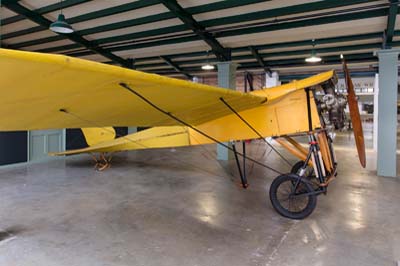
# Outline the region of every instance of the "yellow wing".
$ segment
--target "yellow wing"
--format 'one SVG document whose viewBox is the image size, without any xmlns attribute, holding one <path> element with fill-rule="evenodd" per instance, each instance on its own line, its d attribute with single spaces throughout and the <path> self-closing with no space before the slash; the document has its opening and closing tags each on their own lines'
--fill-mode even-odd
<svg viewBox="0 0 400 266">
<path fill-rule="evenodd" d="M 220 101 L 220 96 L 230 102 L 233 107 L 239 111 L 260 106 L 265 102 L 267 97 L 242 93 L 234 91 L 146 73 L 80 59 L 57 55 L 46 54 L 0 49 L 0 89 L 1 93 L 0 102 L 0 131 L 27 130 L 63 128 L 74 128 L 110 126 L 153 126 L 180 125 L 176 121 L 152 108 L 142 100 L 118 84 L 125 83 L 158 106 L 182 119 L 191 125 L 197 125 L 231 113 Z M 68 113 L 59 111 L 65 109 Z"/>
<path fill-rule="evenodd" d="M 335 72 L 331 71 L 300 81 L 296 81 L 282 86 L 255 92 L 261 94 L 268 94 L 272 100 L 261 106 L 247 110 L 240 111 L 240 115 L 264 137 L 271 136 L 277 136 L 308 131 L 307 96 L 303 89 L 307 87 L 319 85 L 331 81 L 336 82 L 336 77 Z M 182 126 L 172 126 L 168 127 L 156 127 L 113 140 L 100 143 L 87 148 L 63 152 L 54 155 L 72 154 L 94 152 L 111 152 L 140 149 L 175 147 L 212 143 L 212 140 L 190 128 Z M 256 138 L 260 137 L 235 115 L 235 114 L 231 114 L 200 124 L 195 128 L 221 142 L 232 140 L 239 140 Z M 310 95 L 311 111 L 313 128 L 321 127 L 316 105 L 312 95 Z M 280 92 L 281 88 L 285 93 Z"/>
<path fill-rule="evenodd" d="M 295 80 L 289 83 L 282 85 L 261 90 L 251 92 L 252 95 L 262 96 L 267 97 L 269 102 L 276 100 L 289 93 L 307 88 L 311 88 L 315 86 L 322 85 L 325 83 L 332 83 L 334 86 L 337 82 L 337 77 L 335 71 L 331 70 L 315 75 L 309 77 L 301 80 Z"/>
</svg>

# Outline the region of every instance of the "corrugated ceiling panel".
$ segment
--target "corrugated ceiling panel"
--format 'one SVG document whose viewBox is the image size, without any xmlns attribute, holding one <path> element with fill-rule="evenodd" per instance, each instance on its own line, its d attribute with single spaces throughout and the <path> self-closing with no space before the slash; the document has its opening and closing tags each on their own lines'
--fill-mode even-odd
<svg viewBox="0 0 400 266">
<path fill-rule="evenodd" d="M 6 40 L 10 43 L 18 43 L 27 41 L 34 40 L 38 39 L 52 36 L 56 36 L 57 34 L 49 30 L 44 30 L 39 32 L 23 35 L 21 36 L 8 39 Z"/>
<path fill-rule="evenodd" d="M 116 30 L 104 32 L 88 35 L 87 36 L 93 39 L 98 39 L 117 36 L 133 33 L 141 32 L 150 30 L 157 29 L 164 27 L 174 26 L 176 25 L 180 25 L 183 23 L 178 19 L 169 19 L 167 20 L 163 20 L 163 21 L 146 24 Z"/>
<path fill-rule="evenodd" d="M 315 47 L 318 48 L 316 49 L 321 48 L 338 47 L 343 46 L 347 46 L 372 43 L 381 42 L 382 42 L 382 38 L 378 38 L 374 39 L 370 39 L 354 41 L 345 42 L 341 42 L 325 44 L 319 44 Z M 288 47 L 269 49 L 261 49 L 260 48 L 259 53 L 271 53 L 289 51 L 296 51 L 301 50 L 310 49 L 313 47 L 310 45 L 303 45 L 305 46 Z"/>
<path fill-rule="evenodd" d="M 90 55 L 81 57 L 83 59 L 95 61 L 102 62 L 107 62 L 111 60 L 109 59 L 104 57 L 98 54 L 92 54 L 94 55 Z"/>
<path fill-rule="evenodd" d="M 196 6 L 207 4 L 219 2 L 223 2 L 224 1 L 214 0 L 204 0 L 200 1 L 196 0 L 178 0 L 178 3 L 184 8 L 186 8 Z"/>
<path fill-rule="evenodd" d="M 357 50 L 357 52 L 351 51 L 336 52 L 322 53 L 318 53 L 319 56 L 323 58 L 322 59 L 326 56 L 338 56 L 339 59 L 340 54 L 345 54 L 343 55 L 349 54 L 368 53 L 370 53 L 372 57 L 374 49 L 359 49 L 361 50 Z M 280 60 L 293 59 L 304 58 L 304 59 L 310 55 L 309 51 L 298 55 L 284 56 L 270 56 L 264 57 L 264 60 L 267 64 L 269 60 Z"/>
<path fill-rule="evenodd" d="M 2 34 L 5 34 L 14 32 L 22 30 L 29 28 L 38 26 L 39 25 L 35 23 L 25 19 L 25 20 L 20 21 L 10 24 L 4 26 L 0 26 L 1 28 Z"/>
<path fill-rule="evenodd" d="M 42 49 L 51 47 L 60 46 L 64 45 L 73 44 L 74 42 L 67 39 L 64 40 L 53 42 L 42 44 L 32 46 L 24 47 L 23 49 L 25 50 L 34 51 Z"/>
<path fill-rule="evenodd" d="M 17 14 L 3 7 L 0 7 L 0 18 L 3 19 L 10 17 L 16 16 Z"/>
<path fill-rule="evenodd" d="M 175 44 L 167 45 L 145 48 L 140 48 L 140 49 L 117 52 L 115 54 L 126 57 L 138 58 L 162 55 L 193 52 L 203 50 L 205 51 L 210 48 L 202 41 L 194 41 L 192 42 L 181 43 Z"/>
<path fill-rule="evenodd" d="M 199 22 L 209 20 L 223 18 L 234 16 L 242 14 L 249 14 L 248 18 L 252 19 L 251 18 L 251 13 L 262 11 L 270 9 L 266 7 L 263 7 L 269 3 L 279 2 L 279 6 L 275 3 L 277 8 L 290 6 L 288 5 L 280 5 L 284 2 L 295 2 L 293 1 L 273 1 L 269 2 L 256 4 L 233 8 L 199 14 L 194 16 Z M 383 0 L 379 1 L 373 1 L 369 3 L 333 8 L 304 13 L 298 13 L 290 15 L 280 16 L 276 17 L 272 17 L 267 19 L 254 20 L 229 24 L 231 26 L 240 26 L 244 24 L 250 23 L 267 22 L 271 22 L 277 19 L 282 20 L 307 15 L 307 16 L 320 14 L 327 12 L 333 12 L 341 10 L 358 8 L 365 7 L 370 7 L 379 4 L 387 4 L 387 2 Z M 208 27 L 209 30 L 226 27 L 227 25 L 219 25 L 221 26 Z M 304 4 L 305 1 L 296 1 L 295 5 Z M 320 2 L 318 1 L 307 1 L 310 2 Z"/>
<path fill-rule="evenodd" d="M 39 32 L 23 35 L 21 36 L 8 39 L 6 40 L 10 43 L 18 43 L 27 41 L 34 40 L 38 39 L 52 36 L 56 36 L 57 34 L 49 30 L 44 30 Z"/>
<path fill-rule="evenodd" d="M 249 5 L 226 9 L 194 15 L 194 18 L 198 21 L 224 17 L 249 13 L 278 8 L 294 5 L 314 2 L 317 2 L 318 0 L 305 1 L 299 0 L 281 0 L 279 1 L 266 1 L 261 3 Z"/>
<path fill-rule="evenodd" d="M 85 3 L 74 6 L 64 9 L 63 10 L 63 14 L 67 17 L 65 18 L 70 18 L 100 10 L 115 6 L 133 2 L 135 2 L 136 1 L 126 0 L 111 1 L 109 0 L 93 0 L 95 1 L 90 1 Z M 50 13 L 45 14 L 45 17 L 51 20 L 55 20 L 60 12 L 59 11 L 55 11 Z"/>
<path fill-rule="evenodd" d="M 253 45 L 257 45 L 273 43 L 290 42 L 310 39 L 326 38 L 338 36 L 360 34 L 378 32 L 383 32 L 383 30 L 386 26 L 386 17 L 377 17 L 379 18 L 374 18 L 359 20 L 321 25 L 297 28 L 275 31 L 236 36 L 223 38 L 219 38 L 219 40 L 225 47 L 238 47 L 247 45 L 250 43 Z"/>
<path fill-rule="evenodd" d="M 169 12 L 163 5 L 159 4 L 160 5 L 155 5 L 126 12 L 87 21 L 74 24 L 72 25 L 76 30 L 80 30 L 109 24 L 117 22 L 130 20 L 134 19 L 148 16 L 165 12 Z M 74 17 L 80 14 L 83 14 L 95 11 L 96 10 L 87 10 L 83 13 L 80 9 L 82 5 L 81 5 L 66 9 L 64 12 L 67 17 Z M 56 18 L 58 14 L 56 11 L 45 16 L 52 20 Z M 97 9 L 102 9 L 111 7 L 113 2 L 115 7 L 115 1 L 107 1 L 107 6 L 100 8 L 97 5 Z M 133 2 L 126 0 L 124 1 L 117 1 L 118 5 L 123 4 L 127 2 Z M 74 9 L 79 9 L 80 11 L 79 13 L 75 13 Z M 88 2 L 85 6 L 90 4 Z"/>
<path fill-rule="evenodd" d="M 34 1 L 30 0 L 22 0 L 18 3 L 32 10 L 44 7 L 45 6 L 51 5 L 57 3 L 61 2 L 60 1 L 56 0 L 43 0 L 37 1 L 39 0 Z"/>
</svg>

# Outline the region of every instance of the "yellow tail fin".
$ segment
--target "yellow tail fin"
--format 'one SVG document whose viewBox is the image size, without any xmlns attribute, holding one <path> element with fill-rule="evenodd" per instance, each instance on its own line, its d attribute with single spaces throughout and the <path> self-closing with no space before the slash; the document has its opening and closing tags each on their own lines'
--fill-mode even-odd
<svg viewBox="0 0 400 266">
<path fill-rule="evenodd" d="M 103 128 L 83 128 L 81 129 L 83 133 L 87 143 L 90 147 L 96 144 L 114 139 L 115 139 L 116 135 L 116 130 L 112 127 L 105 127 Z"/>
</svg>

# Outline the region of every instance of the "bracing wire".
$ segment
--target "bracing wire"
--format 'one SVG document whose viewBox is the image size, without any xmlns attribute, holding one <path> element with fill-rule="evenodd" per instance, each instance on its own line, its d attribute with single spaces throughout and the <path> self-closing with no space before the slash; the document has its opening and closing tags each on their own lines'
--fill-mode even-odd
<svg viewBox="0 0 400 266">
<path fill-rule="evenodd" d="M 259 136 L 259 138 L 263 140 L 273 151 L 279 155 L 281 159 L 285 161 L 289 166 L 292 166 L 290 162 L 278 151 L 273 147 L 274 146 L 270 143 L 247 121 L 230 105 L 229 105 L 221 96 L 220 101 L 229 109 L 244 123 L 255 133 Z"/>
<path fill-rule="evenodd" d="M 158 111 L 168 116 L 179 123 L 188 127 L 192 129 L 200 134 L 216 143 L 217 143 L 233 152 L 235 152 L 231 147 L 211 136 L 196 128 L 169 112 L 164 110 L 158 106 L 153 103 L 142 95 L 128 86 L 128 85 L 124 83 L 120 83 L 119 85 L 124 88 L 128 91 L 135 95 L 149 105 Z M 252 158 L 246 156 L 242 153 L 238 152 L 236 152 L 237 154 L 253 162 L 270 170 L 279 174 L 283 174 L 281 172 L 271 167 Z"/>
</svg>

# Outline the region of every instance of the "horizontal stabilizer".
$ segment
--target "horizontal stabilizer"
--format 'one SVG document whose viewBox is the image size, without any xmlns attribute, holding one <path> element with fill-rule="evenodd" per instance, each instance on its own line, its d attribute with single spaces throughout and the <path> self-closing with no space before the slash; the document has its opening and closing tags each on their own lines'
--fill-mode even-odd
<svg viewBox="0 0 400 266">
<path fill-rule="evenodd" d="M 89 146 L 92 146 L 96 144 L 115 139 L 116 135 L 116 130 L 112 127 L 106 127 L 102 128 L 83 128 L 81 129 L 84 135 L 86 141 Z"/>
</svg>

